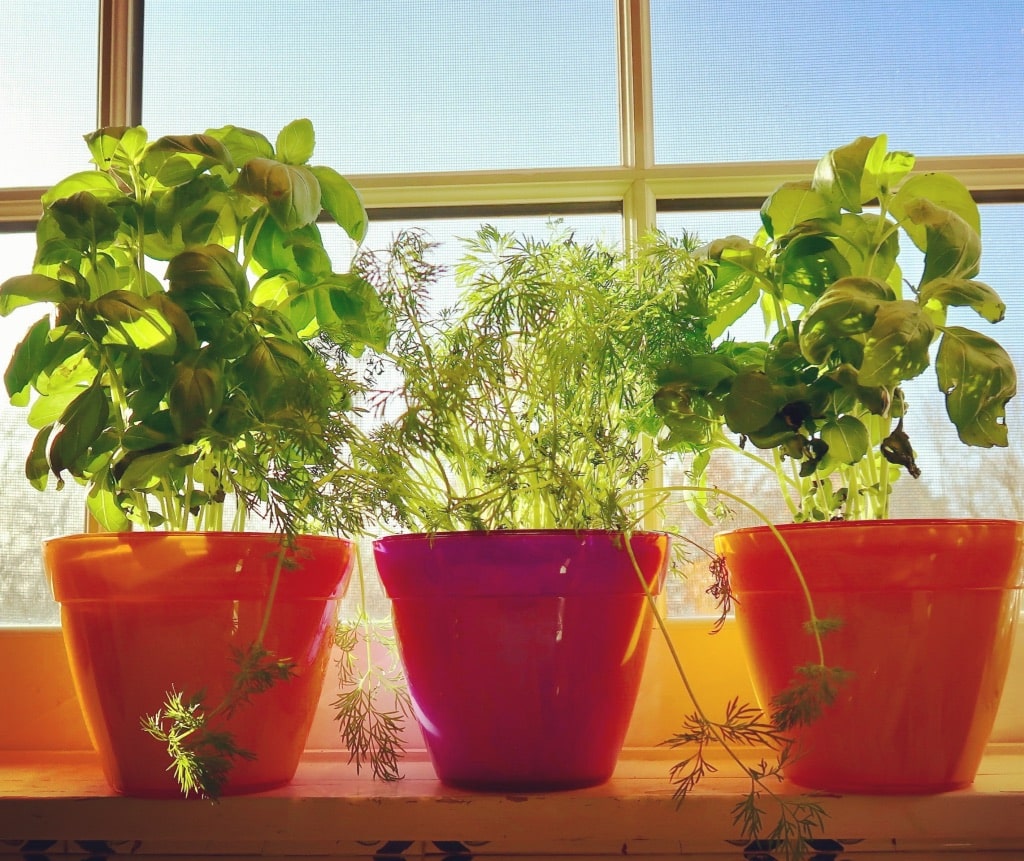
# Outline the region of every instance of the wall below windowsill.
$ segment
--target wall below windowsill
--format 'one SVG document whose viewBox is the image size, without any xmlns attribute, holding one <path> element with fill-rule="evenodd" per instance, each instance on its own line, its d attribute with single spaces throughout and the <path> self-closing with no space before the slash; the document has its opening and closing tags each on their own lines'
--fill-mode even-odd
<svg viewBox="0 0 1024 861">
<path fill-rule="evenodd" d="M 291 785 L 269 792 L 226 798 L 215 804 L 198 800 L 147 800 L 113 796 L 105 785 L 94 753 L 5 752 L 0 762 L 0 851 L 39 855 L 117 853 L 203 856 L 224 855 L 417 856 L 427 853 L 498 855 L 547 855 L 696 854 L 743 859 L 743 844 L 732 823 L 732 809 L 748 788 L 737 767 L 724 761 L 680 807 L 674 801 L 668 776 L 673 754 L 663 750 L 632 750 L 625 753 L 611 782 L 586 790 L 541 794 L 474 793 L 448 788 L 438 782 L 429 763 L 419 758 L 405 763 L 405 780 L 384 784 L 356 771 L 336 752 L 307 752 Z M 848 854 L 957 851 L 976 859 L 982 851 L 1024 851 L 1024 745 L 991 745 L 973 788 L 931 796 L 870 797 L 812 794 L 828 815 L 819 846 Z M 800 790 L 782 782 L 778 791 L 787 799 L 800 797 Z M 762 800 L 767 823 L 776 812 L 770 800 Z"/>
</svg>

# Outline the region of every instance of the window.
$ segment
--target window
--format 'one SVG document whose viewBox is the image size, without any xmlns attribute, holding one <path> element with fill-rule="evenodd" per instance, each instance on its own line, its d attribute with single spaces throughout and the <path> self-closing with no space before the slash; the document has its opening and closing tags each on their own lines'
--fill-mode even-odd
<svg viewBox="0 0 1024 861">
<path fill-rule="evenodd" d="M 1024 61 L 1024 14 L 1017 0 L 987 0 L 969 5 L 943 0 L 923 14 L 884 3 L 830 5 L 801 0 L 776 9 L 726 0 L 681 4 L 666 0 L 521 0 L 513 4 L 416 0 L 386 6 L 265 0 L 244 4 L 199 3 L 194 0 L 103 0 L 95 4 L 39 0 L 14 0 L 0 38 L 4 57 L 0 102 L 6 133 L 0 143 L 0 278 L 29 269 L 41 187 L 88 163 L 80 135 L 99 124 L 145 123 L 152 136 L 236 123 L 271 133 L 299 115 L 311 118 L 321 138 L 316 158 L 353 178 L 371 211 L 371 245 L 381 245 L 398 226 L 415 222 L 445 242 L 485 220 L 535 231 L 551 215 L 568 218 L 579 230 L 626 242 L 655 225 L 711 236 L 753 233 L 761 199 L 783 179 L 805 176 L 812 158 L 861 134 L 889 133 L 891 146 L 916 152 L 925 168 L 956 172 L 983 202 L 986 280 L 999 290 L 1011 308 L 1002 332 L 1018 365 L 1024 368 L 1024 267 L 1018 256 L 1024 225 L 1024 105 L 1018 96 Z M 80 528 L 81 506 L 73 491 L 39 496 L 21 479 L 22 444 L 5 446 L 2 479 L 8 494 L 0 511 L 0 624 L 53 623 L 57 617 L 36 560 L 39 538 Z M 1015 476 L 1024 453 L 1018 430 L 1009 461 L 994 453 L 943 446 L 940 428 L 920 484 L 900 486 L 909 506 L 927 503 L 933 511 L 1023 516 Z M 26 318 L 0 319 L 0 363 L 5 365 Z M 24 416 L 2 400 L 0 430 L 8 441 L 24 437 Z M 673 612 L 690 612 L 698 599 L 684 592 L 673 597 Z M 1024 427 L 1019 399 L 1011 403 L 1011 426 Z"/>
</svg>

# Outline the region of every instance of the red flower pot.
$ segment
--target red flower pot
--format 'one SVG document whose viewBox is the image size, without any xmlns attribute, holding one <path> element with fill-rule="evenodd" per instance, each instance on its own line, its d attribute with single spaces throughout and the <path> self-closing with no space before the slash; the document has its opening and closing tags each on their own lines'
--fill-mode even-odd
<svg viewBox="0 0 1024 861">
<path fill-rule="evenodd" d="M 45 541 L 43 559 L 61 610 L 64 636 L 77 693 L 107 781 L 117 793 L 168 798 L 181 795 L 163 745 L 142 731 L 139 720 L 161 708 L 167 691 L 175 690 L 189 697 L 202 692 L 210 709 L 222 700 L 238 670 L 232 650 L 247 649 L 258 637 L 280 548 L 278 536 L 252 533 L 145 533 L 82 534 Z M 263 643 L 266 649 L 295 663 L 295 677 L 256 695 L 227 718 L 218 718 L 215 727 L 233 733 L 238 746 L 257 755 L 253 761 L 236 759 L 223 793 L 252 792 L 287 783 L 294 775 L 320 695 L 332 644 L 336 602 L 347 582 L 353 560 L 350 542 L 337 538 L 302 536 L 284 564 Z"/>
<path fill-rule="evenodd" d="M 839 688 L 837 699 L 818 720 L 793 729 L 796 759 L 784 770 L 787 778 L 803 786 L 827 791 L 861 793 L 931 793 L 961 788 L 972 783 L 995 719 L 1007 670 L 1020 605 L 1023 522 L 966 520 L 897 520 L 788 525 L 777 527 L 803 570 L 818 619 L 841 619 L 842 628 L 823 636 L 825 663 L 852 674 Z M 717 550 L 725 555 L 737 604 L 736 613 L 755 690 L 763 707 L 794 682 L 796 668 L 819 661 L 814 639 L 803 627 L 810 614 L 795 571 L 777 537 L 766 526 L 725 532 L 716 537 Z"/>
<path fill-rule="evenodd" d="M 589 786 L 606 781 L 614 770 L 633 709 L 649 641 L 652 617 L 640 578 L 621 534 L 601 531 L 495 531 L 393 536 L 374 542 L 376 562 L 393 607 L 394 622 L 415 711 L 438 777 L 447 784 L 476 789 L 535 791 Z M 667 566 L 669 538 L 662 534 L 634 533 L 630 545 L 648 589 L 659 592 Z"/>
</svg>

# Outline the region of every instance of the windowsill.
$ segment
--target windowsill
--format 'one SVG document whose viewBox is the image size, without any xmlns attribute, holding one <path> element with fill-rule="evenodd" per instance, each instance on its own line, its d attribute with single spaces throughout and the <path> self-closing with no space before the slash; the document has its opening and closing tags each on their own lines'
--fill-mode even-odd
<svg viewBox="0 0 1024 861">
<path fill-rule="evenodd" d="M 640 854 L 721 853 L 744 857 L 732 821 L 732 808 L 746 792 L 746 781 L 727 762 L 677 809 L 668 778 L 672 752 L 653 750 L 628 750 L 610 783 L 585 790 L 543 794 L 472 793 L 445 787 L 437 781 L 429 763 L 420 758 L 405 763 L 405 780 L 386 784 L 358 774 L 339 752 L 308 753 L 291 785 L 270 792 L 225 798 L 220 803 L 134 799 L 112 795 L 104 782 L 94 753 L 0 753 L 0 840 L 13 847 L 44 840 L 50 854 L 76 851 L 71 844 L 99 841 L 111 850 L 179 855 L 379 855 L 393 849 L 407 856 L 443 850 L 446 840 L 485 854 Z M 823 837 L 854 853 L 959 850 L 976 859 L 981 851 L 1024 850 L 1024 744 L 991 745 L 973 788 L 932 796 L 815 796 L 829 813 Z M 779 783 L 782 795 L 799 795 L 800 789 Z M 767 822 L 774 815 L 770 802 L 764 802 Z"/>
</svg>

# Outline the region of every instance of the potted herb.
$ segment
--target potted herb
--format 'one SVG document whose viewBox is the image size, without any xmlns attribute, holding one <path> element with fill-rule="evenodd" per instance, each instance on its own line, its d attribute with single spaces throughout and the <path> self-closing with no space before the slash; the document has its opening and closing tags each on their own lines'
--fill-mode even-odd
<svg viewBox="0 0 1024 861">
<path fill-rule="evenodd" d="M 653 367 L 666 356 L 709 348 L 703 327 L 707 283 L 685 242 L 649 241 L 634 255 L 575 240 L 563 230 L 541 240 L 506 235 L 486 226 L 465 242 L 455 273 L 459 299 L 454 309 L 441 309 L 429 299 L 446 270 L 431 260 L 431 243 L 418 231 L 401 235 L 386 254 L 366 257 L 361 264 L 397 323 L 389 353 L 394 385 L 377 393 L 380 424 L 366 453 L 355 452 L 376 491 L 383 529 L 396 532 L 375 541 L 375 559 L 393 607 L 395 628 L 416 715 L 438 776 L 446 783 L 475 789 L 536 790 L 593 785 L 610 777 L 625 736 L 648 646 L 652 618 L 648 600 L 661 589 L 669 557 L 668 535 L 642 530 L 646 511 L 626 503 L 626 496 L 644 484 L 660 455 L 643 440 L 660 426 L 652 407 Z"/>
<path fill-rule="evenodd" d="M 906 401 L 903 384 L 933 368 L 949 418 L 967 446 L 1006 446 L 1005 405 L 1016 392 L 1015 368 L 1005 350 L 987 336 L 946 319 L 951 307 L 968 307 L 992 324 L 1002 320 L 1005 306 L 993 289 L 977 279 L 981 252 L 979 211 L 965 186 L 943 173 L 911 174 L 915 159 L 905 152 L 887 152 L 885 136 L 859 139 L 826 154 L 809 181 L 783 184 L 761 207 L 762 228 L 751 241 L 734 236 L 712 242 L 706 249 L 714 273 L 709 330 L 721 336 L 748 310 L 759 304 L 771 333 L 764 341 L 746 342 L 724 337 L 709 351 L 679 355 L 662 369 L 656 403 L 666 425 L 666 447 L 698 442 L 729 449 L 772 470 L 795 523 L 722 532 L 715 541 L 727 564 L 716 587 L 725 598 L 734 598 L 757 694 L 778 728 L 796 742 L 784 774 L 803 786 L 838 792 L 933 792 L 965 786 L 973 780 L 995 716 L 1009 655 L 1021 572 L 1022 524 L 1010 520 L 896 520 L 888 516 L 892 485 L 902 473 L 919 474 L 911 439 L 918 421 Z M 912 244 L 924 255 L 918 283 L 905 284 L 905 250 Z"/>
<path fill-rule="evenodd" d="M 335 603 L 353 561 L 350 542 L 330 534 L 358 529 L 360 511 L 344 504 L 346 488 L 334 469 L 353 432 L 351 405 L 360 388 L 347 368 L 347 356 L 385 343 L 389 329 L 382 305 L 370 286 L 352 273 L 335 273 L 316 219 L 324 212 L 358 243 L 366 229 L 366 214 L 353 187 L 332 168 L 309 165 L 315 137 L 308 119 L 285 126 L 274 144 L 258 133 L 233 126 L 150 141 L 144 128 L 103 128 L 85 137 L 96 169 L 70 175 L 45 193 L 33 271 L 0 284 L 0 312 L 36 302 L 50 308 L 19 344 L 4 377 L 8 393 L 39 430 L 26 461 L 26 476 L 38 489 L 61 488 L 69 478 L 87 486 L 89 513 L 100 531 L 46 541 L 43 555 L 58 600 L 77 691 L 109 782 L 119 793 L 159 795 L 186 793 L 244 792 L 286 782 L 293 774 L 318 700 L 330 647 Z M 273 533 L 245 531 L 253 516 L 263 516 Z"/>
</svg>

